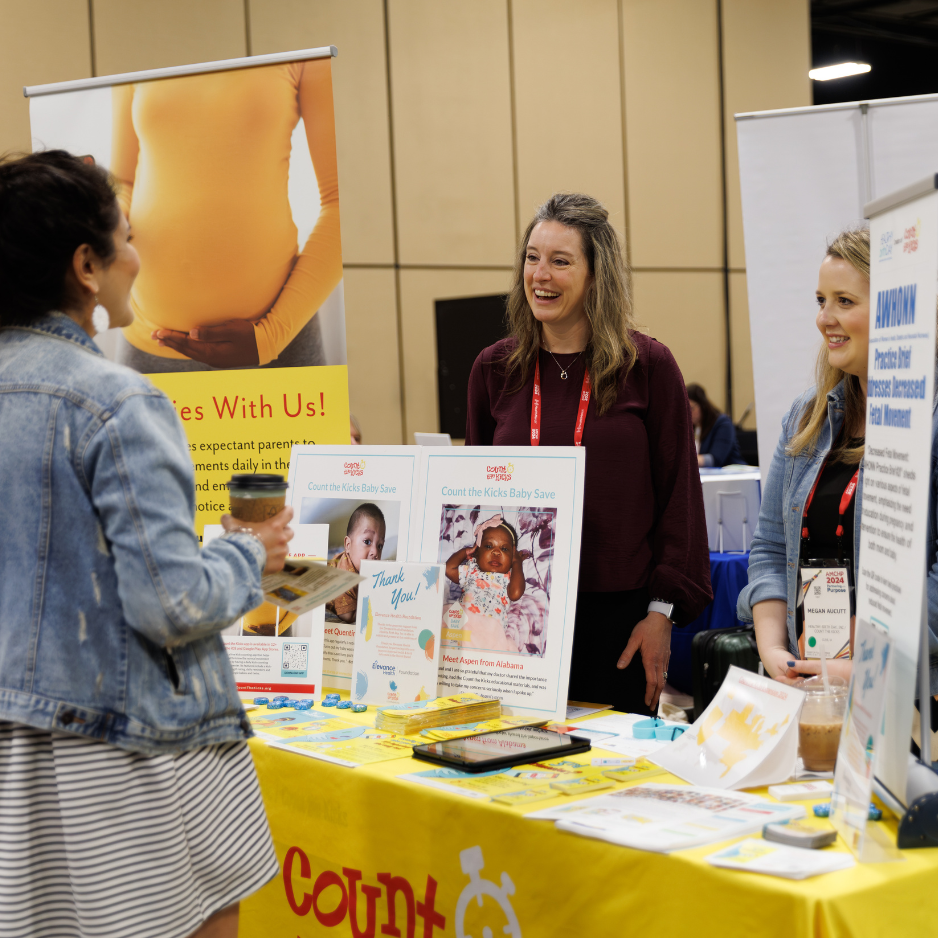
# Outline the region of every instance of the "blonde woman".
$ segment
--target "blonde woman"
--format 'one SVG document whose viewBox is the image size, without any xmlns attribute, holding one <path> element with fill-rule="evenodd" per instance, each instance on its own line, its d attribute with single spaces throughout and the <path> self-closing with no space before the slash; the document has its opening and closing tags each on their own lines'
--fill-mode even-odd
<svg viewBox="0 0 938 938">
<path fill-rule="evenodd" d="M 801 567 L 821 569 L 814 561 L 829 561 L 832 569 L 848 569 L 849 635 L 843 635 L 841 656 L 830 664 L 831 672 L 849 678 L 855 607 L 855 573 L 859 556 L 868 359 L 870 291 L 870 246 L 868 229 L 848 229 L 831 241 L 819 270 L 816 324 L 824 339 L 817 360 L 816 387 L 798 398 L 784 419 L 781 437 L 769 472 L 749 560 L 749 583 L 737 601 L 739 619 L 754 622 L 760 655 L 768 675 L 788 682 L 820 670 L 819 650 L 805 658 Z"/>
<path fill-rule="evenodd" d="M 539 209 L 524 234 L 516 260 L 508 308 L 511 336 L 482 351 L 473 366 L 468 389 L 467 445 L 584 445 L 587 451 L 580 571 L 569 698 L 613 703 L 618 711 L 653 713 L 667 677 L 672 620 L 682 624 L 696 617 L 711 599 L 706 528 L 689 407 L 681 374 L 668 348 L 636 330 L 632 316 L 629 273 L 607 212 L 594 198 L 577 194 L 556 194 Z"/>
</svg>

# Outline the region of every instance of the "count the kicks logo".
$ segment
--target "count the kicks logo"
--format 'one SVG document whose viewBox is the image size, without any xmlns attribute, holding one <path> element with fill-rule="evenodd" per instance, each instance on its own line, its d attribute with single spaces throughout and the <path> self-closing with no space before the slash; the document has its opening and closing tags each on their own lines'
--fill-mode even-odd
<svg viewBox="0 0 938 938">
<path fill-rule="evenodd" d="M 521 928 L 510 900 L 515 892 L 515 887 L 508 873 L 501 872 L 501 886 L 497 886 L 494 882 L 481 878 L 480 874 L 484 866 L 483 854 L 480 845 L 461 851 L 460 860 L 463 873 L 469 876 L 470 881 L 463 889 L 457 901 L 455 913 L 455 929 L 457 938 L 477 938 L 465 931 L 465 920 L 470 901 L 475 898 L 478 907 L 482 908 L 484 895 L 495 900 L 506 920 L 499 933 L 515 938 L 521 938 Z M 483 926 L 480 938 L 492 938 L 495 933 L 489 926 Z"/>
<path fill-rule="evenodd" d="M 486 479 L 490 481 L 511 481 L 515 468 L 511 461 L 503 465 L 486 465 Z"/>
<path fill-rule="evenodd" d="M 343 474 L 347 476 L 363 476 L 366 464 L 366 460 L 362 459 L 358 461 L 348 461 L 343 463 Z"/>
<path fill-rule="evenodd" d="M 913 253 L 917 251 L 921 232 L 921 220 L 917 218 L 915 224 L 904 229 L 902 237 L 902 247 L 903 253 Z"/>
</svg>

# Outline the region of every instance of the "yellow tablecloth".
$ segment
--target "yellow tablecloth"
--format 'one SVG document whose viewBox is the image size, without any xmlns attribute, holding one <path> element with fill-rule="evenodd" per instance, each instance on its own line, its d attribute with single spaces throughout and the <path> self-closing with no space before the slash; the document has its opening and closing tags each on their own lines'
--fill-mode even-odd
<svg viewBox="0 0 938 938">
<path fill-rule="evenodd" d="M 713 868 L 702 859 L 717 849 L 715 845 L 664 855 L 628 849 L 558 831 L 551 822 L 528 820 L 516 809 L 456 795 L 395 778 L 432 767 L 408 758 L 353 769 L 273 748 L 256 738 L 251 745 L 282 873 L 241 906 L 240 938 L 326 935 L 485 938 L 487 927 L 493 936 L 570 938 L 641 933 L 692 938 L 828 938 L 938 935 L 938 848 L 906 851 L 901 862 L 864 865 L 798 882 Z M 895 837 L 896 820 L 887 815 L 883 822 Z M 655 782 L 678 781 L 667 775 L 654 778 Z M 530 811 L 555 804 L 544 800 Z"/>
</svg>

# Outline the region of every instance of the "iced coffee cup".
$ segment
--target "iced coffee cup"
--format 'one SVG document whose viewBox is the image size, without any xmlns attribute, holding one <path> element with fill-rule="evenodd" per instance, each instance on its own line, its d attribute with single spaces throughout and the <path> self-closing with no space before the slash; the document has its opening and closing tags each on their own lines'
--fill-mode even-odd
<svg viewBox="0 0 938 938">
<path fill-rule="evenodd" d="M 287 488 L 287 483 L 282 475 L 272 474 L 235 474 L 228 483 L 230 512 L 236 520 L 248 522 L 264 522 L 275 516 L 284 508 Z"/>
<path fill-rule="evenodd" d="M 797 686 L 804 691 L 806 695 L 799 719 L 800 754 L 806 770 L 817 772 L 833 771 L 836 761 L 842 727 L 846 708 L 848 689 L 847 683 L 841 677 L 830 677 L 828 689 L 820 676 L 798 682 Z"/>
</svg>

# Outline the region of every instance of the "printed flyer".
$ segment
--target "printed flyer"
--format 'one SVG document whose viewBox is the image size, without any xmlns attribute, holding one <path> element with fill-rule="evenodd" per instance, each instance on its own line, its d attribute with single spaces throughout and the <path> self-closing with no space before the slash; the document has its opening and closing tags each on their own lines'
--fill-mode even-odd
<svg viewBox="0 0 938 938">
<path fill-rule="evenodd" d="M 329 564 L 345 571 L 359 573 L 363 561 L 401 561 L 409 559 L 407 551 L 411 530 L 411 513 L 419 478 L 420 447 L 362 446 L 294 446 L 290 457 L 288 503 L 294 507 L 296 523 L 323 525 L 328 531 L 324 553 Z M 325 620 L 323 676 L 330 688 L 351 689 L 359 589 L 355 587 L 325 605 Z"/>
<path fill-rule="evenodd" d="M 426 700 L 437 697 L 437 685 L 442 597 L 441 587 L 442 567 L 436 564 L 399 563 L 365 560 L 360 564 L 360 574 L 366 579 L 359 584 L 353 670 L 352 696 L 355 701 L 382 705 Z"/>
<path fill-rule="evenodd" d="M 442 620 L 439 694 L 470 692 L 501 699 L 505 714 L 537 714 L 556 720 L 565 720 L 579 565 L 585 450 L 576 447 L 438 448 L 424 450 L 419 498 L 415 512 L 412 559 L 445 566 L 445 591 Z"/>
<path fill-rule="evenodd" d="M 794 804 L 780 804 L 757 795 L 705 787 L 677 786 L 649 782 L 603 795 L 526 814 L 527 819 L 556 820 L 558 829 L 628 847 L 657 852 L 670 852 L 758 832 L 766 824 L 805 817 L 805 807 Z"/>
<path fill-rule="evenodd" d="M 262 693 L 291 694 L 304 697 L 319 697 L 322 689 L 322 667 L 324 606 L 298 616 L 266 601 L 233 623 L 222 634 L 239 690 L 244 694 Z M 291 543 L 291 551 L 296 551 L 298 556 L 316 558 L 324 556 L 328 531 L 326 526 L 294 524 L 294 537 Z M 221 525 L 205 525 L 202 544 L 206 544 L 225 533 Z"/>
<path fill-rule="evenodd" d="M 736 789 L 761 786 L 786 781 L 795 769 L 798 747 L 798 715 L 805 696 L 804 691 L 736 667 L 732 665 L 717 695 L 693 725 L 676 740 L 647 758 L 690 784 L 722 789 Z M 601 718 L 590 722 L 595 725 L 604 722 Z"/>
</svg>

